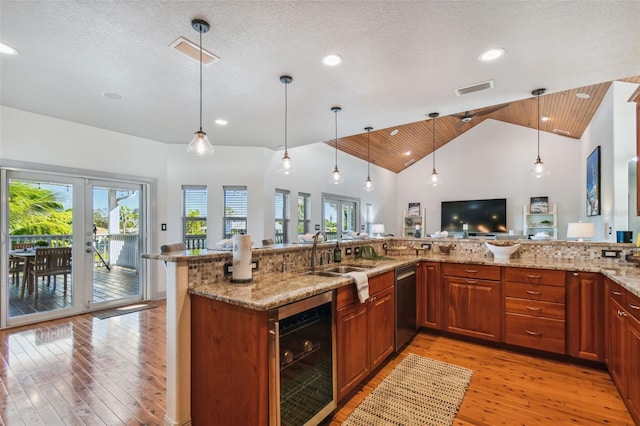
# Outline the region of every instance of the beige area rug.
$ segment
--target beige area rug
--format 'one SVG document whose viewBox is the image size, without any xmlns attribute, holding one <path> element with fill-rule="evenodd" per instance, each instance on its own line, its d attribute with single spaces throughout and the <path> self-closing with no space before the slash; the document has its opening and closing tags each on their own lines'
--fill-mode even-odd
<svg viewBox="0 0 640 426">
<path fill-rule="evenodd" d="M 400 363 L 393 370 L 349 416 L 342 426 L 365 426 L 384 425 L 421 426 L 430 425 L 439 426 L 452 424 L 469 385 L 473 372 L 464 368 L 412 354 L 409 355 Z"/>
<path fill-rule="evenodd" d="M 137 303 L 139 304 L 130 305 L 122 307 L 115 308 L 92 312 L 92 315 L 100 319 L 105 319 L 113 317 L 127 314 L 157 307 L 158 306 L 154 304 L 144 303 Z"/>
</svg>

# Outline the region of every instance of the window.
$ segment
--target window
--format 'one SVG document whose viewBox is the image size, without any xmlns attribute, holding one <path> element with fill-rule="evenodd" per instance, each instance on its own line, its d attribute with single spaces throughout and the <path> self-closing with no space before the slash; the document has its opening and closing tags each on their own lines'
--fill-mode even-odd
<svg viewBox="0 0 640 426">
<path fill-rule="evenodd" d="M 297 210 L 298 214 L 298 223 L 297 234 L 306 234 L 310 232 L 310 194 L 302 193 L 298 193 L 298 206 Z"/>
<path fill-rule="evenodd" d="M 366 206 L 366 211 L 365 218 L 366 226 L 365 230 L 368 235 L 372 236 L 373 211 L 373 207 L 371 203 L 367 203 Z"/>
<path fill-rule="evenodd" d="M 323 230 L 328 240 L 332 240 L 341 239 L 343 235 L 352 232 L 358 232 L 359 222 L 359 199 L 355 199 L 336 195 L 323 194 L 322 197 L 323 202 L 322 217 Z"/>
<path fill-rule="evenodd" d="M 203 249 L 207 248 L 207 186 L 182 186 L 183 198 L 183 239 L 188 249 Z"/>
<path fill-rule="evenodd" d="M 225 240 L 236 234 L 247 234 L 247 188 L 238 186 L 223 186 L 224 196 L 224 209 L 223 232 Z"/>
<path fill-rule="evenodd" d="M 290 243 L 289 231 L 290 217 L 290 192 L 286 190 L 276 189 L 275 194 L 275 243 Z"/>
</svg>

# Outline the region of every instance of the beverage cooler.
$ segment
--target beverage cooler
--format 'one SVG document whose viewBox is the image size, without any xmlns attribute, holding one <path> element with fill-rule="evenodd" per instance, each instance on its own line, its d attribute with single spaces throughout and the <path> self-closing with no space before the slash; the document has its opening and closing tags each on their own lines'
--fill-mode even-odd
<svg viewBox="0 0 640 426">
<path fill-rule="evenodd" d="M 269 408 L 270 426 L 280 425 L 295 426 L 317 424 L 336 408 L 335 329 L 333 318 L 333 292 L 328 292 L 269 311 L 269 375 L 270 383 Z"/>
</svg>

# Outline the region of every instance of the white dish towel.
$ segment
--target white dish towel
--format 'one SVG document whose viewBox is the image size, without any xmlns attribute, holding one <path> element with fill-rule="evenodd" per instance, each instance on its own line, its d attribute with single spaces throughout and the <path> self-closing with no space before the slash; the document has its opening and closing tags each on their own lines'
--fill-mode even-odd
<svg viewBox="0 0 640 426">
<path fill-rule="evenodd" d="M 354 272 L 349 272 L 345 275 L 352 277 L 356 285 L 358 296 L 361 303 L 365 303 L 369 297 L 369 291 L 368 278 L 366 274 L 363 272 L 352 271 Z"/>
</svg>

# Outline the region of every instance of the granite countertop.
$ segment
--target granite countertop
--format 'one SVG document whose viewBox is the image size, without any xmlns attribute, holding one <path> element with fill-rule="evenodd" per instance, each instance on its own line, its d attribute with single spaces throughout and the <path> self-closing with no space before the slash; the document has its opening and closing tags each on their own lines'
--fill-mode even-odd
<svg viewBox="0 0 640 426">
<path fill-rule="evenodd" d="M 283 273 L 278 272 L 255 275 L 252 284 L 233 284 L 227 281 L 190 288 L 189 293 L 260 311 L 271 309 L 352 283 L 353 279 L 347 276 L 325 277 L 327 276 L 305 275 L 302 270 Z M 391 256 L 392 260 L 374 261 L 351 261 L 342 263 L 367 267 L 366 274 L 371 277 L 417 261 L 429 261 L 453 263 L 466 263 L 501 266 L 507 266 L 587 272 L 599 272 L 625 288 L 632 293 L 640 297 L 640 268 L 603 261 L 579 261 L 544 259 L 515 259 L 504 261 L 495 261 L 491 258 L 477 256 L 450 256 L 431 252 L 420 255 Z M 195 253 L 183 254 L 178 256 L 192 257 Z M 172 255 L 172 260 L 177 261 L 176 257 Z M 212 257 L 212 252 L 206 254 Z"/>
</svg>

